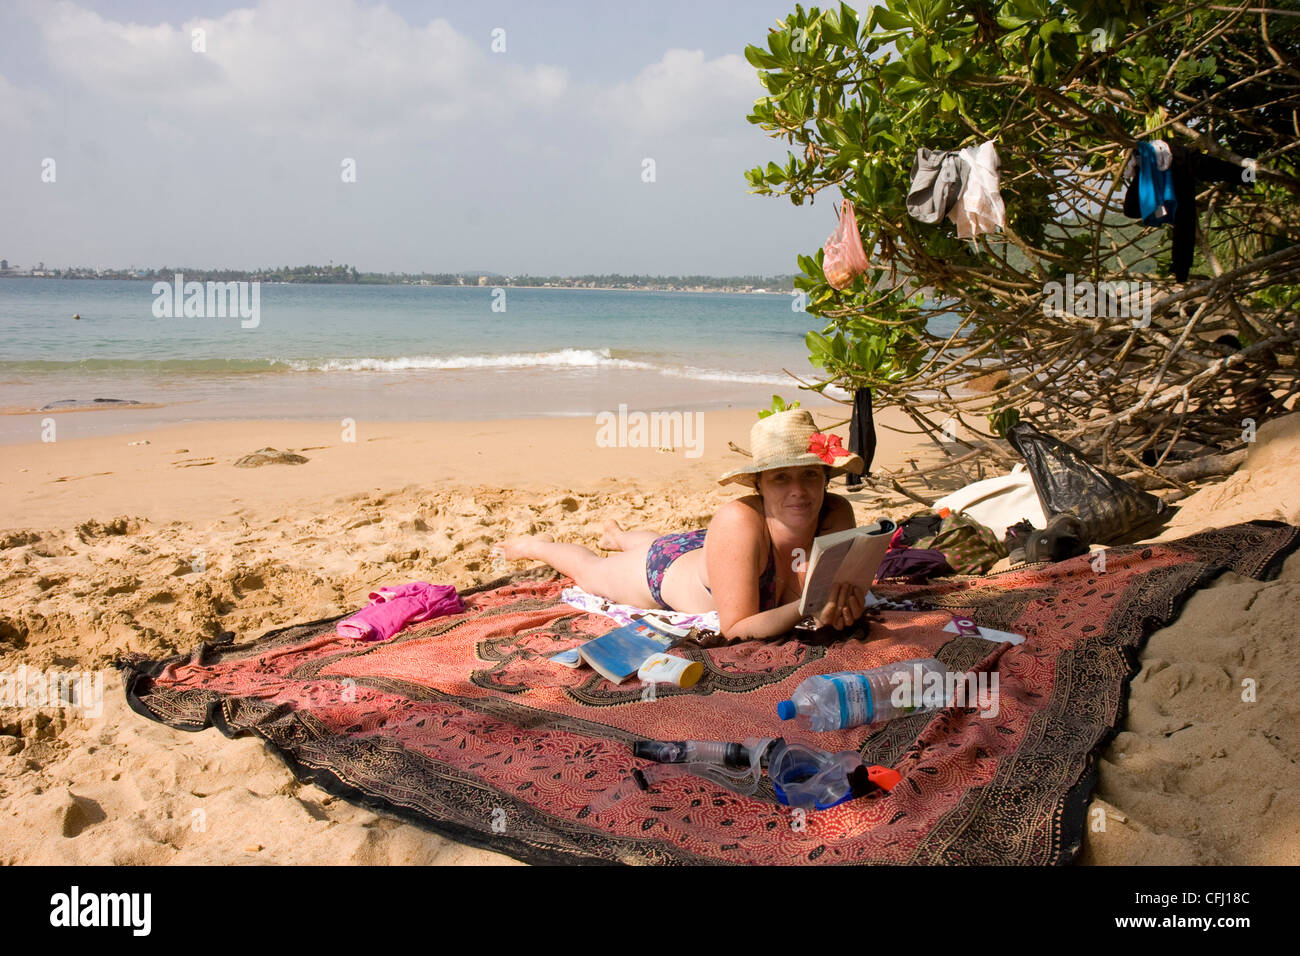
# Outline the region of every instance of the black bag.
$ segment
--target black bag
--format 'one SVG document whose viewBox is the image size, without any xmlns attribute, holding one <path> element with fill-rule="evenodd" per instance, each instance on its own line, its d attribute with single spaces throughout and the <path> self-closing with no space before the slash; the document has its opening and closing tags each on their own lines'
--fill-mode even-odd
<svg viewBox="0 0 1300 956">
<path fill-rule="evenodd" d="M 1072 515 L 1080 519 L 1083 541 L 1100 544 L 1116 543 L 1138 530 L 1165 518 L 1169 509 L 1163 500 L 1152 494 L 1137 489 L 1118 477 L 1091 464 L 1077 450 L 1065 443 L 1042 433 L 1026 422 L 1020 422 L 1007 430 L 1007 438 L 1025 460 L 1048 521 L 1058 514 Z"/>
</svg>

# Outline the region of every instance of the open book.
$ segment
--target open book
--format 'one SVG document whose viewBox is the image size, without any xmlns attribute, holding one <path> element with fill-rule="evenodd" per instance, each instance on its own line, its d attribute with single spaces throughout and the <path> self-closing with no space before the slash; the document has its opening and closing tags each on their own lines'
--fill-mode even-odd
<svg viewBox="0 0 1300 956">
<path fill-rule="evenodd" d="M 660 620 L 647 617 L 615 629 L 589 641 L 579 647 L 549 656 L 552 662 L 574 669 L 586 663 L 611 682 L 618 684 L 635 674 L 644 662 L 653 656 L 665 653 L 688 635 L 689 631 L 676 628 Z"/>
<path fill-rule="evenodd" d="M 836 584 L 847 581 L 858 584 L 864 592 L 869 590 L 896 528 L 892 521 L 882 518 L 872 524 L 817 537 L 814 541 L 807 568 L 803 593 L 800 604 L 800 614 L 817 613 L 827 602 Z"/>
</svg>

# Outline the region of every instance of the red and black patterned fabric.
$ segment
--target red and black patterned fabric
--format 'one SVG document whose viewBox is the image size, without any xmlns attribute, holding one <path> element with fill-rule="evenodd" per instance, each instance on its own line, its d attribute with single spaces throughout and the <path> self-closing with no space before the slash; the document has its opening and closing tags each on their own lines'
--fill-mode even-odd
<svg viewBox="0 0 1300 956">
<path fill-rule="evenodd" d="M 1258 520 L 1165 543 L 1111 548 L 1101 574 L 1087 556 L 990 576 L 951 578 L 925 585 L 877 585 L 878 597 L 919 601 L 927 611 L 877 611 L 848 634 L 795 633 L 778 640 L 686 647 L 677 652 L 704 663 L 706 675 L 691 689 L 662 686 L 650 696 L 634 681 L 615 686 L 586 669 L 570 671 L 544 657 L 611 628 L 607 618 L 580 612 L 558 600 L 567 580 L 546 569 L 524 572 L 465 593 L 467 612 L 411 626 L 386 643 L 364 644 L 335 636 L 331 620 L 280 629 L 248 644 L 209 644 L 167 661 L 124 660 L 128 700 L 137 713 L 179 729 L 258 735 L 270 743 L 299 777 L 345 797 L 464 842 L 533 862 L 805 864 L 933 863 L 1058 864 L 1071 862 L 1079 848 L 1098 754 L 1119 724 L 1139 651 L 1147 635 L 1172 621 L 1189 595 L 1226 570 L 1268 580 L 1300 543 L 1300 527 Z M 893 791 L 802 816 L 779 804 L 766 777 L 756 795 L 744 796 L 690 775 L 664 780 L 596 815 L 590 801 L 647 764 L 632 757 L 631 744 L 640 739 L 738 740 L 783 734 L 831 751 L 857 749 L 866 762 L 896 768 L 903 780 Z M 905 717 L 880 727 L 812 735 L 776 720 L 776 704 L 807 676 L 935 655 L 953 670 L 997 675 L 997 716 L 967 706 Z M 1026 637 L 1017 646 L 944 631 L 955 614 Z"/>
</svg>

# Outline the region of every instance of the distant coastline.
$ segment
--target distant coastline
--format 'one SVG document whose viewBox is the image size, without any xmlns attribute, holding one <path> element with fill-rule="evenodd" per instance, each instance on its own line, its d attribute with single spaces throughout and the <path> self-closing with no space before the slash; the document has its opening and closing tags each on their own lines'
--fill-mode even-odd
<svg viewBox="0 0 1300 956">
<path fill-rule="evenodd" d="M 346 266 L 307 266 L 274 270 L 217 270 L 179 267 L 150 270 L 133 269 L 107 270 L 73 267 L 62 269 L 45 269 L 42 262 L 39 267 L 26 270 L 11 268 L 0 270 L 0 278 L 150 281 L 173 281 L 178 273 L 187 281 L 204 282 L 253 281 L 270 284 L 393 285 L 464 287 L 544 288 L 613 291 L 709 292 L 739 294 L 792 294 L 794 275 L 770 276 L 660 276 L 611 274 L 572 276 L 508 276 L 492 273 L 363 273 Z"/>
</svg>

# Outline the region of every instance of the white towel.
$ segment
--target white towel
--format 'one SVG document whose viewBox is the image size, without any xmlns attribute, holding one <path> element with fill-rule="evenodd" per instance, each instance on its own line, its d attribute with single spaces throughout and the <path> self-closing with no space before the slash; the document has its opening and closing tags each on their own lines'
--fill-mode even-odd
<svg viewBox="0 0 1300 956">
<path fill-rule="evenodd" d="M 1005 208 L 999 189 L 1000 164 L 993 140 L 960 150 L 959 156 L 968 164 L 969 171 L 965 188 L 947 217 L 956 223 L 959 238 L 971 238 L 986 233 L 1001 231 L 1005 226 Z"/>
<path fill-rule="evenodd" d="M 561 599 L 572 606 L 584 611 L 604 614 L 620 624 L 629 624 L 647 615 L 662 619 L 676 627 L 687 629 L 694 628 L 715 633 L 721 633 L 717 610 L 695 614 L 657 609 L 642 609 L 630 605 L 618 604 L 574 586 L 562 589 Z"/>
</svg>

